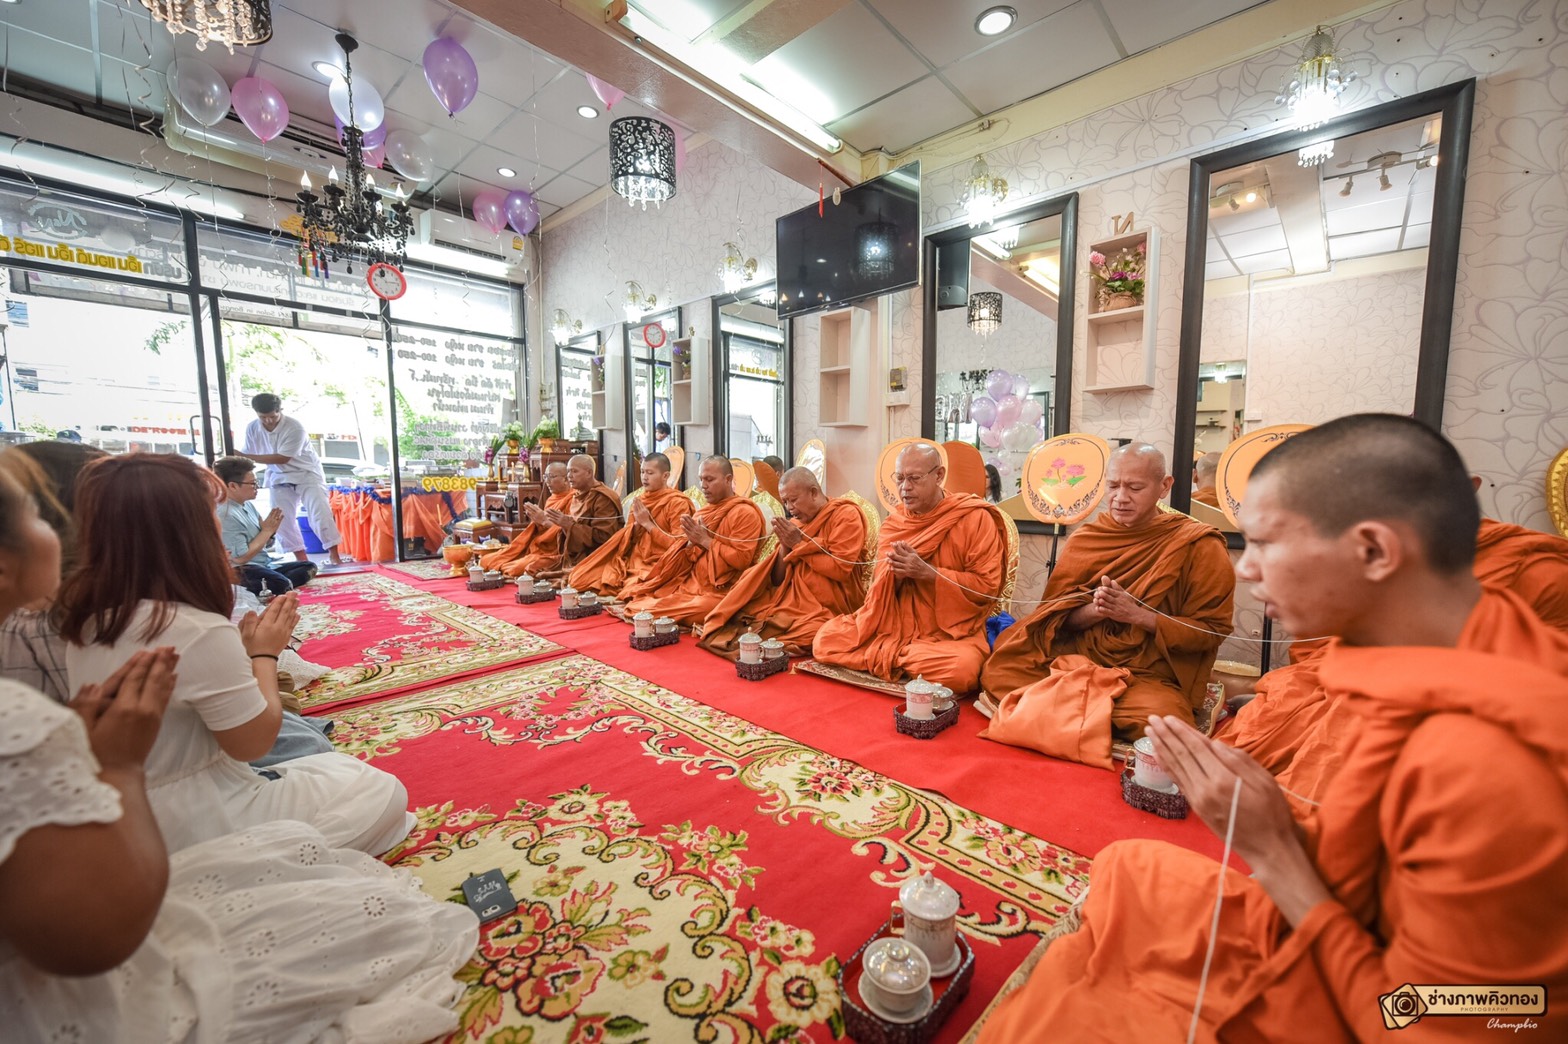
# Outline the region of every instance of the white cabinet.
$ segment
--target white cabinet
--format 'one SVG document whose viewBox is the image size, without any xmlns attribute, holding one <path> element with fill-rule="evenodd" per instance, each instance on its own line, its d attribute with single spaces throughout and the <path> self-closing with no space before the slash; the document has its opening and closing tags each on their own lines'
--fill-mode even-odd
<svg viewBox="0 0 1568 1044">
<path fill-rule="evenodd" d="M 818 314 L 820 342 L 819 388 L 820 424 L 825 427 L 866 427 L 869 423 L 872 372 L 874 356 L 873 345 L 877 307 L 874 302 Z"/>
<path fill-rule="evenodd" d="M 709 338 L 692 336 L 672 341 L 672 415 L 675 425 L 707 425 L 712 423 L 712 387 L 711 376 L 712 356 Z"/>
</svg>

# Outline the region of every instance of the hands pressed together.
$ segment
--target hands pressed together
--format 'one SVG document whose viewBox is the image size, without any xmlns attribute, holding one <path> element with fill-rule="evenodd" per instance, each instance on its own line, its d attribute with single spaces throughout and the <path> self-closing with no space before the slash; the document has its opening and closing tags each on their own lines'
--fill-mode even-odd
<svg viewBox="0 0 1568 1044">
<path fill-rule="evenodd" d="M 890 546 L 887 557 L 888 566 L 895 577 L 924 583 L 934 581 L 938 575 L 936 568 L 924 561 L 907 542 L 897 541 Z"/>
<path fill-rule="evenodd" d="M 259 616 L 255 612 L 248 613 L 239 621 L 238 628 L 247 653 L 252 657 L 269 656 L 275 659 L 287 646 L 299 619 L 297 591 L 290 591 L 273 600 Z"/>
<path fill-rule="evenodd" d="M 792 520 L 781 516 L 775 516 L 771 521 L 771 529 L 781 545 L 787 550 L 791 550 L 803 542 L 806 538 L 799 525 Z"/>
<path fill-rule="evenodd" d="M 682 518 L 681 522 L 684 534 L 688 542 L 705 550 L 710 548 L 715 535 L 700 521 L 694 516 L 689 515 Z"/>
</svg>

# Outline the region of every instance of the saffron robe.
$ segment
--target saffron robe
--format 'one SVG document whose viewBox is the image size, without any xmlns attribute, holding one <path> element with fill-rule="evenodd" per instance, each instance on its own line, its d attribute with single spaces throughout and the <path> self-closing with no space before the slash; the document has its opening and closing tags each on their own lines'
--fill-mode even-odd
<svg viewBox="0 0 1568 1044">
<path fill-rule="evenodd" d="M 555 533 L 555 527 L 544 523 L 529 522 L 517 532 L 507 546 L 480 556 L 480 565 L 487 570 L 502 569 L 519 561 L 526 555 L 544 546 L 548 542 L 547 537 Z M 543 505 L 543 509 L 569 510 L 573 494 L 569 486 L 564 492 L 550 494 Z M 522 570 L 507 573 L 513 576 L 520 575 Z"/>
<path fill-rule="evenodd" d="M 1324 681 L 1362 721 L 1342 771 L 1325 796 L 1308 850 L 1333 899 L 1316 905 L 1293 931 L 1257 881 L 1227 869 L 1215 953 L 1203 1000 L 1197 1040 L 1232 1042 L 1311 1040 L 1316 1044 L 1398 1040 L 1474 1040 L 1487 1035 L 1482 1018 L 1428 1016 L 1397 1034 L 1387 1032 L 1378 998 L 1406 984 L 1544 984 L 1549 998 L 1568 994 L 1568 791 L 1568 681 L 1520 660 L 1466 650 L 1426 648 L 1349 648 L 1336 644 L 1321 663 Z M 1054 939 L 1023 986 L 1001 1004 L 980 1033 L 981 1044 L 1061 1039 L 1075 1041 L 1184 1040 L 1194 1007 L 1221 870 L 1215 860 L 1159 841 L 1117 841 L 1095 858 L 1079 931 Z M 1568 1039 L 1568 1012 L 1548 1001 L 1548 1015 L 1530 1017 L 1549 1039 Z"/>
<path fill-rule="evenodd" d="M 999 703 L 984 737 L 1110 768 L 1111 731 L 1132 739 L 1142 734 L 1149 715 L 1175 715 L 1191 723 L 1206 697 L 1206 685 L 1218 648 L 1233 628 L 1234 573 L 1223 536 L 1212 527 L 1175 512 L 1159 513 L 1143 525 L 1129 530 L 1105 513 L 1081 528 L 1069 539 L 1035 613 L 1000 634 L 981 681 Z M 1159 612 L 1154 632 L 1108 619 L 1079 632 L 1067 630 L 1068 616 L 1090 600 L 1104 575 Z"/>
<path fill-rule="evenodd" d="M 738 639 L 751 623 L 762 639 L 778 638 L 791 656 L 807 653 L 818 630 L 830 618 L 857 610 L 865 597 L 856 573 L 865 552 L 867 524 L 859 505 L 842 497 L 829 500 L 811 521 L 799 524 L 805 538 L 791 550 L 781 546 L 746 572 L 703 622 L 700 646 L 732 660 L 739 658 Z M 777 562 L 783 562 L 784 578 L 775 586 L 772 575 Z"/>
<path fill-rule="evenodd" d="M 626 587 L 647 578 L 663 553 L 683 538 L 679 520 L 696 510 L 691 500 L 678 490 L 668 487 L 655 493 L 645 491 L 640 497 L 658 528 L 650 532 L 632 519 L 593 552 L 584 557 L 571 571 L 567 582 L 578 591 L 593 591 L 602 597 L 619 598 Z"/>
<path fill-rule="evenodd" d="M 1194 502 L 1203 503 L 1216 508 L 1220 507 L 1217 488 L 1210 486 L 1205 486 L 1193 491 L 1190 498 Z"/>
<path fill-rule="evenodd" d="M 646 580 L 628 586 L 624 592 L 629 613 L 648 611 L 658 617 L 667 616 L 686 626 L 700 624 L 754 561 L 765 538 L 765 520 L 760 508 L 747 498 L 736 495 L 699 509 L 695 518 L 716 535 L 707 550 L 689 542 L 683 537 L 665 551 Z"/>
<path fill-rule="evenodd" d="M 512 578 L 525 572 L 535 575 L 556 573 L 569 569 L 584 556 L 596 549 L 612 535 L 620 524 L 620 499 L 612 490 L 601 482 L 581 493 L 574 491 L 564 511 L 579 520 L 564 528 L 551 526 L 552 534 L 536 540 L 532 550 L 516 562 L 503 568 L 503 573 Z"/>
<path fill-rule="evenodd" d="M 1474 567 L 1475 576 L 1485 586 L 1512 590 L 1531 606 L 1539 617 L 1550 626 L 1568 631 L 1568 540 L 1515 525 L 1483 518 L 1477 537 L 1477 549 Z"/>
<path fill-rule="evenodd" d="M 884 522 L 879 533 L 876 572 L 863 605 L 853 613 L 832 618 L 821 626 L 812 645 L 813 656 L 820 661 L 863 671 L 893 682 L 918 675 L 962 693 L 975 690 L 987 648 L 985 622 L 1003 585 L 1009 565 L 1005 523 L 996 508 L 973 494 L 949 493 L 924 515 L 909 515 L 901 504 Z M 927 582 L 899 579 L 886 565 L 892 543 L 905 542 L 942 575 Z"/>
</svg>

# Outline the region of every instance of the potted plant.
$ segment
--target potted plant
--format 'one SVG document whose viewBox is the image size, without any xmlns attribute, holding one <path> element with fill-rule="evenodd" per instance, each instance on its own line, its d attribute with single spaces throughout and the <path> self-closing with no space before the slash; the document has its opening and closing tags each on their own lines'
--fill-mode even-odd
<svg viewBox="0 0 1568 1044">
<path fill-rule="evenodd" d="M 514 421 L 506 424 L 499 437 L 506 442 L 509 455 L 516 456 L 520 450 L 522 442 L 527 436 L 519 422 Z"/>
<path fill-rule="evenodd" d="M 596 392 L 601 392 L 605 390 L 605 357 L 601 355 L 593 355 L 591 359 L 591 391 Z"/>
<path fill-rule="evenodd" d="M 678 344 L 671 347 L 671 356 L 673 376 L 674 381 L 686 381 L 691 379 L 691 361 L 688 351 Z"/>
<path fill-rule="evenodd" d="M 559 424 L 554 418 L 546 418 L 537 426 L 532 434 L 532 440 L 543 452 L 548 453 L 554 452 L 555 442 L 560 436 Z"/>
<path fill-rule="evenodd" d="M 1090 253 L 1091 271 L 1097 287 L 1098 312 L 1140 306 L 1144 300 L 1146 265 L 1146 240 L 1141 240 L 1134 246 L 1124 248 L 1111 257 L 1097 251 Z"/>
</svg>

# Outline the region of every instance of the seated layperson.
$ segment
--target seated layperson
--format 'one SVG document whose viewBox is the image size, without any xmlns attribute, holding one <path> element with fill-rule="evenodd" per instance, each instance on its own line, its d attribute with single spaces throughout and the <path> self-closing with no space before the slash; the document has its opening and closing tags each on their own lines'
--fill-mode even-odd
<svg viewBox="0 0 1568 1044">
<path fill-rule="evenodd" d="M 988 737 L 1109 768 L 1112 733 L 1122 738 L 1138 738 L 1151 714 L 1174 715 L 1191 723 L 1203 702 L 1215 653 L 1233 625 L 1234 574 L 1223 537 L 1217 530 L 1180 513 L 1160 511 L 1159 502 L 1172 485 L 1162 453 L 1148 444 L 1132 444 L 1113 451 L 1106 475 L 1106 510 L 1072 534 L 1033 614 L 1000 634 L 981 681 L 996 704 Z"/>
<path fill-rule="evenodd" d="M 548 526 L 534 542 L 529 552 L 505 569 L 507 575 L 559 576 L 600 546 L 615 532 L 620 520 L 620 499 L 614 491 L 596 479 L 594 458 L 580 454 L 572 457 L 567 465 L 567 479 L 571 494 L 566 507 L 531 508 L 529 515 Z"/>
<path fill-rule="evenodd" d="M 300 819 L 320 830 L 332 844 L 379 855 L 401 840 L 412 825 L 403 784 L 390 775 L 344 754 L 322 753 L 275 766 L 276 780 L 261 778 L 244 763 L 271 750 L 280 728 L 277 661 L 297 621 L 297 596 L 292 592 L 275 600 L 260 617 L 247 616 L 237 629 L 228 619 L 234 596 L 225 553 L 211 515 L 210 476 L 182 457 L 134 453 L 98 461 L 83 473 L 78 498 L 79 563 L 61 588 L 61 633 L 68 643 L 67 666 L 72 687 L 103 682 L 139 649 L 170 645 L 180 654 L 182 666 L 170 708 L 147 765 L 149 796 L 170 849 L 176 850 L 221 834 L 280 819 Z"/>
<path fill-rule="evenodd" d="M 243 456 L 226 456 L 214 463 L 213 470 L 224 486 L 224 499 L 216 507 L 224 545 L 241 579 L 241 586 L 257 595 L 264 587 L 276 595 L 304 585 L 317 574 L 317 566 L 309 561 L 286 561 L 274 566 L 267 565 L 266 547 L 270 545 L 283 519 L 282 510 L 275 506 L 263 520 L 251 502 L 259 495 L 254 463 Z"/>
<path fill-rule="evenodd" d="M 902 502 L 884 522 L 879 533 L 876 573 L 863 605 L 856 612 L 834 618 L 821 625 L 811 651 L 819 661 L 868 672 L 883 680 L 896 681 L 919 676 L 961 693 L 975 690 L 987 649 L 985 621 L 1003 586 L 1009 564 L 1004 522 L 996 508 L 975 495 L 944 492 L 945 468 L 936 446 L 915 442 L 899 453 L 894 476 Z"/>
<path fill-rule="evenodd" d="M 1568 988 L 1568 681 L 1525 660 L 1456 648 L 1486 599 L 1471 570 L 1479 512 L 1458 455 L 1444 439 L 1407 417 L 1362 415 L 1331 422 L 1292 438 L 1262 459 L 1251 476 L 1241 518 L 1248 542 L 1238 570 L 1291 633 L 1340 636 L 1324 655 L 1321 675 L 1330 692 L 1343 695 L 1360 722 L 1350 750 L 1309 831 L 1298 829 L 1274 779 L 1252 759 L 1169 717 L 1150 721 L 1159 758 L 1200 816 L 1218 835 L 1234 828 L 1234 850 L 1252 872 L 1250 878 L 1186 849 L 1147 840 L 1116 842 L 1096 857 L 1078 931 L 1054 939 L 1027 980 L 984 1024 L 981 1044 L 1045 1040 L 1185 1040 L 1200 1000 L 1197 1040 L 1347 1042 L 1392 1039 L 1380 999 L 1408 984 L 1535 984 L 1554 998 Z M 1428 1014 L 1408 1030 L 1412 1040 L 1475 1040 L 1481 1020 Z M 1552 1040 L 1568 1033 L 1561 1006 L 1548 1004 L 1548 1014 L 1529 1017 Z M 1217 932 L 1210 929 L 1223 873 Z"/>
<path fill-rule="evenodd" d="M 857 575 L 867 539 L 867 522 L 858 504 L 846 498 L 827 499 L 812 472 L 799 466 L 784 472 L 779 481 L 781 499 L 791 518 L 773 518 L 771 525 L 779 545 L 769 556 L 746 571 L 703 622 L 700 646 L 732 660 L 739 657 L 739 638 L 749 627 L 764 639 L 778 638 L 792 656 L 809 652 L 818 629 L 830 618 L 855 611 L 865 597 Z"/>
<path fill-rule="evenodd" d="M 519 564 L 525 556 L 548 545 L 555 534 L 554 526 L 545 519 L 544 512 L 548 510 L 565 510 L 570 507 L 573 491 L 568 481 L 566 466 L 559 461 L 546 465 L 544 473 L 544 483 L 547 496 L 543 508 L 530 504 L 523 505 L 522 514 L 529 519 L 515 534 L 507 546 L 480 556 L 480 565 L 487 570 L 501 570 L 511 577 L 521 575 L 524 571 Z"/>
<path fill-rule="evenodd" d="M 629 613 L 648 611 L 657 616 L 667 616 L 686 626 L 700 624 L 755 560 L 766 535 L 762 511 L 748 498 L 735 494 L 733 465 L 723 456 L 709 456 L 702 461 L 698 479 L 707 503 L 695 515 L 681 518 L 681 539 L 666 549 L 645 580 L 631 584 L 623 591 Z"/>
<path fill-rule="evenodd" d="M 621 529 L 573 567 L 568 577 L 569 585 L 580 591 L 591 591 L 603 597 L 619 598 L 625 588 L 646 579 L 665 550 L 681 538 L 680 521 L 695 511 L 691 500 L 671 485 L 671 462 L 663 453 L 653 453 L 644 458 L 640 467 L 641 493 L 629 498 L 630 507 L 627 521 Z"/>
</svg>

